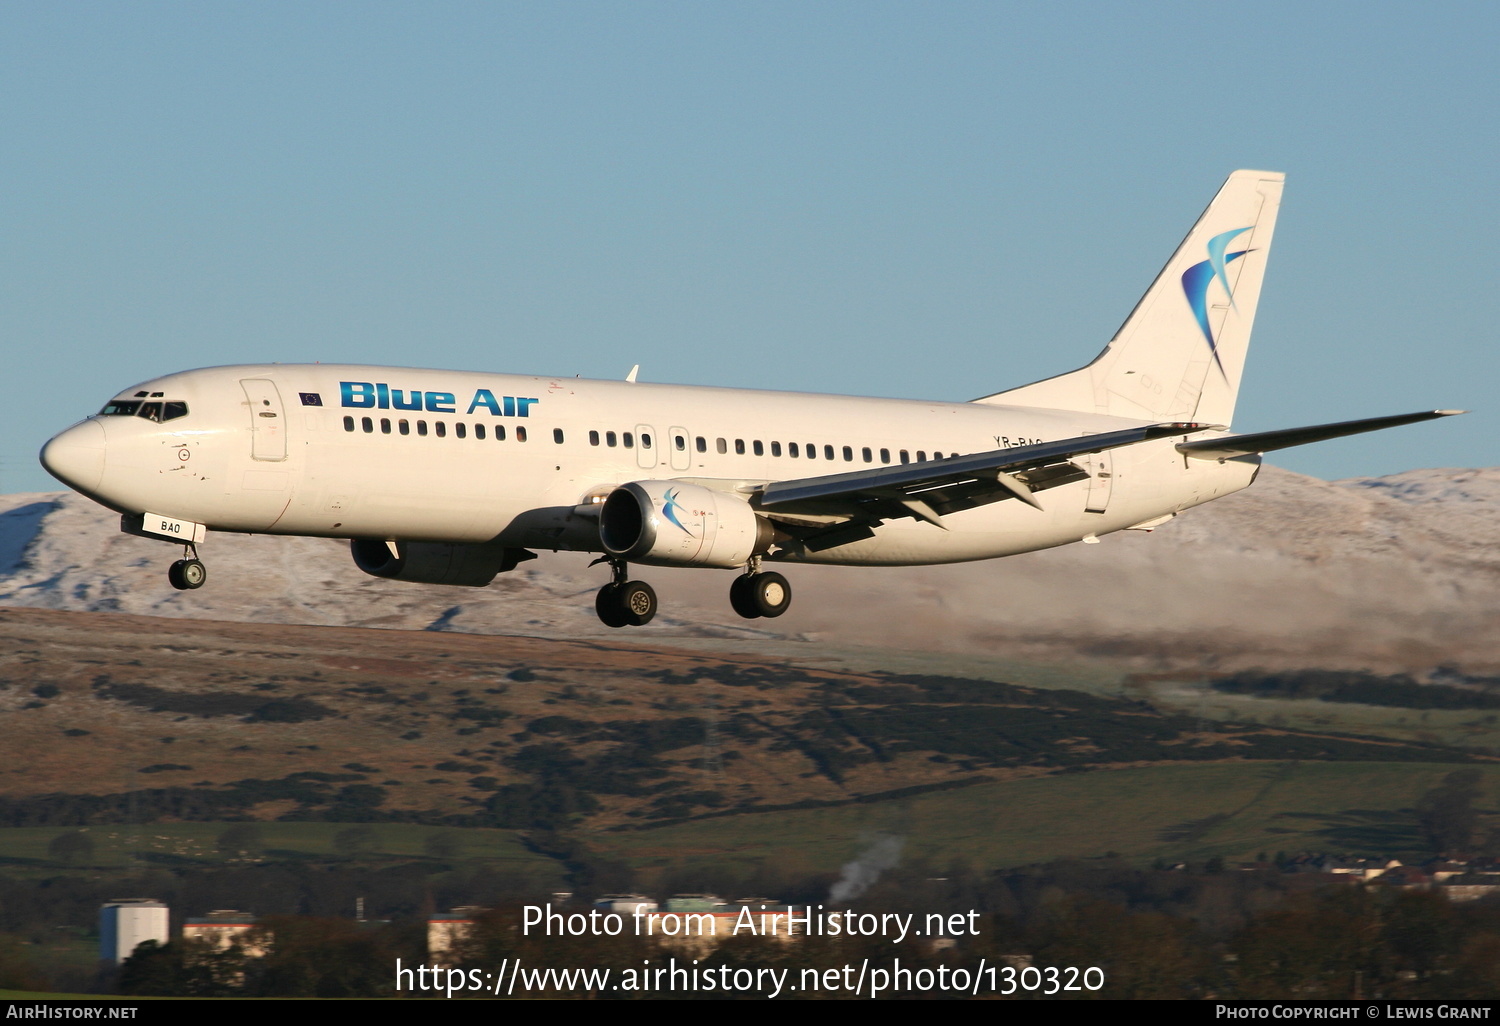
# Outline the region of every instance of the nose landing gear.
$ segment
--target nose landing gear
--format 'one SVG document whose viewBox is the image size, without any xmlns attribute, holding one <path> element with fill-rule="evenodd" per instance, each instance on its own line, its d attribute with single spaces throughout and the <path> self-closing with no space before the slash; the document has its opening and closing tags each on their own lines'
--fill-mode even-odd
<svg viewBox="0 0 1500 1026">
<path fill-rule="evenodd" d="M 596 597 L 596 614 L 605 625 L 616 628 L 645 625 L 656 615 L 658 604 L 656 594 L 648 583 L 627 580 L 628 566 L 624 561 L 609 560 L 612 570 L 612 582 L 600 589 Z"/>
<path fill-rule="evenodd" d="M 189 543 L 184 549 L 184 558 L 175 562 L 169 567 L 168 574 L 169 583 L 177 590 L 196 590 L 206 584 L 207 574 L 206 567 L 198 557 L 195 546 Z"/>
</svg>

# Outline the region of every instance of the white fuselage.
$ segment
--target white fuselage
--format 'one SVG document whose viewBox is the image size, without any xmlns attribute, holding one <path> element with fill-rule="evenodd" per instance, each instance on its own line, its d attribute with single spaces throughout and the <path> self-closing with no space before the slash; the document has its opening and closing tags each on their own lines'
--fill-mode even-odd
<svg viewBox="0 0 1500 1026">
<path fill-rule="evenodd" d="M 745 486 L 829 475 L 1105 432 L 1143 423 L 1116 417 L 1043 409 L 365 366 L 265 365 L 202 369 L 164 376 L 122 392 L 116 402 L 186 403 L 187 413 L 164 421 L 133 415 L 98 415 L 58 435 L 44 455 L 50 469 L 80 491 L 122 513 L 164 515 L 230 532 L 465 543 L 497 542 L 515 547 L 601 551 L 596 521 L 575 511 L 626 481 L 687 479 L 731 494 Z M 1259 465 L 1255 457 L 1218 462 L 1184 458 L 1167 438 L 1081 459 L 1090 478 L 1041 492 L 1042 511 L 1018 501 L 1001 501 L 945 516 L 942 527 L 916 519 L 887 521 L 870 538 L 816 552 L 771 553 L 767 558 L 850 565 L 912 565 L 992 558 L 1064 544 L 1148 522 L 1246 487 Z"/>
</svg>

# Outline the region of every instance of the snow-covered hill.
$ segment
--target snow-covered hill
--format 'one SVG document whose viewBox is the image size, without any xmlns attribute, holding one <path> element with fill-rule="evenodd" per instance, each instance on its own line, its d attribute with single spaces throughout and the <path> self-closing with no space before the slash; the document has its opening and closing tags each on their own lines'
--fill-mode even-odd
<svg viewBox="0 0 1500 1026">
<path fill-rule="evenodd" d="M 370 578 L 355 569 L 342 542 L 212 534 L 202 553 L 211 573 L 200 592 L 176 593 L 165 580 L 175 547 L 118 533 L 116 516 L 71 492 L 0 496 L 0 605 L 253 621 L 649 640 L 670 637 L 781 638 L 836 645 L 1054 657 L 1071 652 L 1132 658 L 1164 666 L 1203 662 L 1230 665 L 1293 663 L 1423 669 L 1448 662 L 1493 672 L 1500 658 L 1500 469 L 1415 471 L 1383 478 L 1327 482 L 1268 467 L 1251 489 L 1192 511 L 1153 533 L 1126 532 L 1082 545 L 964 566 L 895 569 L 789 568 L 797 599 L 780 620 L 743 621 L 728 609 L 729 572 L 640 569 L 662 597 L 662 614 L 647 628 L 615 632 L 597 623 L 592 596 L 607 574 L 581 556 L 545 554 L 482 590 L 411 585 Z"/>
</svg>

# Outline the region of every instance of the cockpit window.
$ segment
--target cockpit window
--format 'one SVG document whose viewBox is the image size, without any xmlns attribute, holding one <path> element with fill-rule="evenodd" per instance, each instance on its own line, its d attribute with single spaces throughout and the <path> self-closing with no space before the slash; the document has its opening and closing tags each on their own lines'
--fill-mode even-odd
<svg viewBox="0 0 1500 1026">
<path fill-rule="evenodd" d="M 188 406 L 186 402 L 178 401 L 150 401 L 129 400 L 109 402 L 100 412 L 102 416 L 138 416 L 157 422 L 169 421 L 188 415 Z"/>
</svg>

